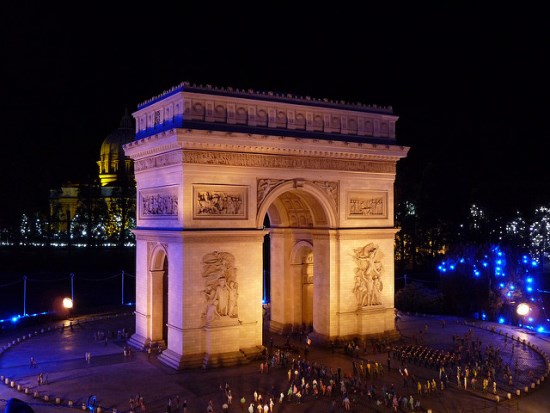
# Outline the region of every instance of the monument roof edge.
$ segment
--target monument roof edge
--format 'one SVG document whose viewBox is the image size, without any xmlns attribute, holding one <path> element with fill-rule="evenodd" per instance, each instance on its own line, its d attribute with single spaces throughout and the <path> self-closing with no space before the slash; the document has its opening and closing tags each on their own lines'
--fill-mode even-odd
<svg viewBox="0 0 550 413">
<path fill-rule="evenodd" d="M 359 102 L 354 103 L 340 100 L 314 98 L 307 96 L 301 96 L 289 93 L 280 93 L 260 91 L 249 89 L 247 90 L 229 87 L 217 87 L 210 85 L 192 85 L 188 82 L 183 82 L 159 94 L 138 104 L 136 109 L 141 110 L 173 95 L 178 93 L 189 92 L 207 95 L 220 96 L 277 102 L 283 103 L 344 110 L 350 110 L 362 112 L 391 115 L 395 116 L 392 106 L 386 106 L 373 104 L 369 105 Z"/>
</svg>

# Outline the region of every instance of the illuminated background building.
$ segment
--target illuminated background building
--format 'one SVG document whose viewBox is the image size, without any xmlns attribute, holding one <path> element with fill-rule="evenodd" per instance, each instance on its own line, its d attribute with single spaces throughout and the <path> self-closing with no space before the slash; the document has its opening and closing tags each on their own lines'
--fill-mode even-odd
<svg viewBox="0 0 550 413">
<path fill-rule="evenodd" d="M 62 244 L 67 243 L 67 234 L 70 233 L 70 243 L 102 243 L 102 239 L 108 243 L 128 243 L 132 238 L 129 230 L 133 228 L 135 204 L 135 183 L 133 177 L 133 161 L 124 155 L 123 145 L 133 140 L 135 135 L 132 117 L 125 113 L 120 122 L 120 126 L 106 137 L 101 144 L 98 164 L 98 177 L 91 182 L 81 183 L 67 183 L 59 188 L 50 190 L 50 220 L 51 230 L 56 241 Z M 122 235 L 118 238 L 117 233 L 122 229 Z"/>
</svg>

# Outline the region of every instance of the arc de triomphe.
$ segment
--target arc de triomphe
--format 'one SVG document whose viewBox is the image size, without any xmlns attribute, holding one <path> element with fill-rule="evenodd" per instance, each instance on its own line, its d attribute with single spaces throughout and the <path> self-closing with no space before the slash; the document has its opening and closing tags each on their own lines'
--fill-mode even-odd
<svg viewBox="0 0 550 413">
<path fill-rule="evenodd" d="M 237 364 L 260 352 L 262 344 L 263 312 L 262 304 L 264 262 L 269 261 L 270 295 L 269 329 L 278 333 L 291 326 L 312 325 L 314 340 L 325 341 L 337 338 L 368 337 L 394 334 L 394 185 L 397 160 L 406 157 L 409 148 L 396 145 L 395 128 L 397 119 L 391 108 L 251 91 L 196 86 L 183 83 L 139 105 L 135 114 L 137 139 L 125 146 L 125 154 L 134 160 L 137 189 L 136 262 L 136 330 L 129 343 L 139 348 L 154 342 L 165 347 L 160 360 L 175 368 Z M 264 256 L 264 241 L 269 244 L 269 260 Z"/>
</svg>

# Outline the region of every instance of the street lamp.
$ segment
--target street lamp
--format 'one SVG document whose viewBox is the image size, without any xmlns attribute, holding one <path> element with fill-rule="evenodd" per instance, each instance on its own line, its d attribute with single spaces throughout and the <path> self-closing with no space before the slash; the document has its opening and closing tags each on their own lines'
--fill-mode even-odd
<svg viewBox="0 0 550 413">
<path fill-rule="evenodd" d="M 526 303 L 521 303 L 517 306 L 516 310 L 517 314 L 523 319 L 523 324 L 525 324 L 525 316 L 530 312 L 530 308 L 528 304 Z"/>
<path fill-rule="evenodd" d="M 518 315 L 523 316 L 527 315 L 529 313 L 530 309 L 529 305 L 525 303 L 522 303 L 518 305 L 516 311 Z"/>
<path fill-rule="evenodd" d="M 73 307 L 73 301 L 72 299 L 67 297 L 68 298 L 64 298 L 62 302 L 64 308 L 68 310 L 72 309 Z"/>
</svg>

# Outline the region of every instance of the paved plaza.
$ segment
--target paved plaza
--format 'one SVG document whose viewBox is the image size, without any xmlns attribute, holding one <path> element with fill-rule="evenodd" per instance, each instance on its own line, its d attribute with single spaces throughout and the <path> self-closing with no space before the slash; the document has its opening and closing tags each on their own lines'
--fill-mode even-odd
<svg viewBox="0 0 550 413">
<path fill-rule="evenodd" d="M 8 399 L 17 398 L 28 404 L 37 413 L 82 411 L 82 404 L 95 399 L 96 411 L 110 412 L 142 412 L 142 408 L 130 405 L 130 399 L 143 398 L 146 412 L 183 412 L 182 403 L 186 400 L 188 412 L 206 412 L 210 400 L 215 412 L 223 412 L 222 405 L 226 401 L 227 387 L 234 396 L 228 412 L 247 412 L 251 402 L 255 405 L 254 412 L 259 413 L 254 397 L 255 392 L 268 401 L 273 398 L 273 412 L 346 412 L 340 383 L 335 383 L 332 395 L 314 395 L 312 385 L 302 396 L 299 403 L 296 396 L 288 396 L 289 374 L 294 378 L 294 369 L 298 367 L 305 383 L 312 384 L 314 378 L 322 376 L 327 384 L 330 377 L 344 382 L 352 412 L 390 412 L 394 409 L 383 402 L 382 394 L 394 392 L 398 401 L 403 401 L 403 395 L 421 403 L 414 411 L 451 412 L 550 412 L 550 393 L 547 380 L 548 368 L 544 354 L 550 354 L 550 341 L 548 337 L 510 326 L 481 322 L 470 322 L 457 318 L 399 314 L 396 323 L 402 339 L 393 342 L 379 341 L 358 342 L 356 348 L 348 342 L 322 348 L 313 343 L 306 352 L 306 340 L 304 335 L 285 336 L 265 332 L 264 343 L 267 353 L 288 355 L 284 368 L 278 358 L 267 371 L 261 372 L 259 360 L 233 367 L 211 368 L 176 371 L 160 363 L 155 352 L 127 351 L 126 338 L 134 329 L 134 314 L 120 312 L 67 321 L 3 330 L 1 336 L 0 375 L 3 379 L 0 385 L 0 409 L 4 410 Z M 496 371 L 496 392 L 491 385 L 483 392 L 483 381 L 458 385 L 455 369 L 449 365 L 441 379 L 439 369 L 433 365 L 433 358 L 459 350 L 463 357 L 473 356 L 478 348 L 487 360 L 492 351 L 500 356 L 502 367 Z M 417 383 L 426 384 L 436 382 L 437 389 L 418 395 Z M 512 382 L 504 375 L 505 365 L 509 366 Z M 406 367 L 410 380 L 404 380 L 402 373 Z M 292 366 L 292 358 L 302 361 Z M 282 391 L 284 398 L 283 403 L 278 400 Z M 244 408 L 239 401 L 243 396 L 245 400 Z M 399 411 L 411 411 L 400 405 Z M 31 357 L 36 361 L 35 366 L 31 366 Z M 465 368 L 465 358 L 460 363 Z"/>
</svg>

